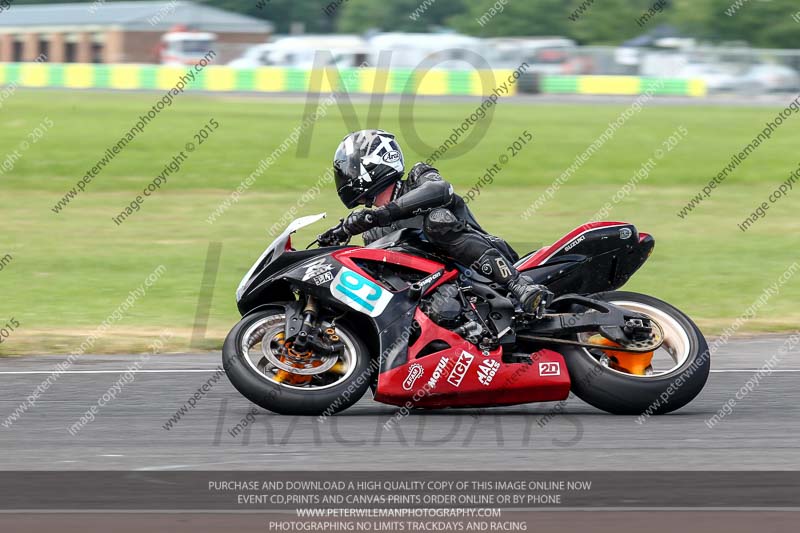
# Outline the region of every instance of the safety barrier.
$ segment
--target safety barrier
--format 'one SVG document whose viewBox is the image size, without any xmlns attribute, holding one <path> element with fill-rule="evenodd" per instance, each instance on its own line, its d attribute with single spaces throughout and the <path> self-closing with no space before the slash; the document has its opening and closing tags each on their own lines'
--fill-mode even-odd
<svg viewBox="0 0 800 533">
<path fill-rule="evenodd" d="M 551 76 L 545 75 L 540 82 L 540 89 L 541 93 L 558 94 L 617 95 L 636 95 L 648 92 L 655 95 L 689 96 L 698 97 L 707 95 L 707 88 L 705 82 L 698 79 L 656 78 L 632 76 Z"/>
<path fill-rule="evenodd" d="M 699 80 L 645 78 L 632 76 L 558 76 L 523 73 L 521 79 L 508 83 L 514 73 L 512 69 L 491 71 L 431 70 L 424 73 L 410 69 L 381 70 L 369 68 L 318 71 L 285 67 L 263 67 L 251 69 L 236 69 L 225 66 L 209 66 L 199 72 L 194 72 L 195 80 L 187 85 L 188 89 L 211 91 L 231 91 L 277 93 L 317 90 L 324 92 L 345 90 L 352 93 L 371 93 L 437 95 L 490 95 L 505 83 L 507 88 L 500 96 L 514 95 L 520 91 L 558 94 L 637 95 L 649 90 L 656 95 L 705 96 L 706 85 Z M 131 64 L 114 64 L 0 63 L 0 84 L 28 87 L 46 87 L 79 89 L 90 88 L 128 90 L 170 90 L 192 67 Z"/>
</svg>

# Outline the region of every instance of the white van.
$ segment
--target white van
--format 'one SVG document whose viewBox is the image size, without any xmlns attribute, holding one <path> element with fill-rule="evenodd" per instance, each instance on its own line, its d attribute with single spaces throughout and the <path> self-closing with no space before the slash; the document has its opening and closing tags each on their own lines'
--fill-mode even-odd
<svg viewBox="0 0 800 533">
<path fill-rule="evenodd" d="M 326 63 L 341 68 L 362 66 L 368 59 L 369 51 L 367 43 L 363 38 L 353 35 L 303 35 L 280 38 L 272 42 L 256 46 L 247 50 L 243 56 L 230 62 L 229 66 L 236 68 L 254 68 L 262 66 L 280 66 L 302 68 L 310 68 L 314 66 L 316 51 L 326 51 L 332 53 L 332 60 Z"/>
<path fill-rule="evenodd" d="M 426 59 L 432 62 L 429 66 L 439 69 L 467 69 L 471 66 L 465 62 L 473 54 L 482 55 L 482 47 L 480 39 L 453 33 L 379 33 L 368 39 L 370 51 L 370 65 L 394 68 L 416 68 Z M 390 61 L 388 65 L 378 65 L 378 59 L 381 51 L 391 51 Z"/>
</svg>

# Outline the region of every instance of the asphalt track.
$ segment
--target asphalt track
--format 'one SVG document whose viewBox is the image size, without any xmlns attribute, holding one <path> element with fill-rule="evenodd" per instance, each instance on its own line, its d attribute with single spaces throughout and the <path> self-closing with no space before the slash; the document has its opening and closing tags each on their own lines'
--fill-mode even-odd
<svg viewBox="0 0 800 533">
<path fill-rule="evenodd" d="M 786 335 L 733 340 L 716 353 L 707 387 L 694 402 L 674 414 L 651 418 L 639 425 L 635 418 L 608 415 L 572 398 L 557 412 L 553 403 L 481 410 L 450 410 L 415 412 L 388 431 L 382 427 L 397 411 L 366 398 L 347 411 L 322 423 L 313 417 L 283 417 L 258 409 L 250 429 L 234 437 L 228 431 L 245 417 L 253 406 L 236 392 L 224 376 L 168 430 L 163 426 L 216 371 L 220 361 L 217 354 L 160 355 L 150 358 L 114 400 L 99 409 L 96 419 L 72 436 L 68 430 L 141 355 L 83 356 L 51 386 L 33 407 L 8 427 L 0 426 L 0 470 L 495 470 L 521 469 L 530 470 L 800 470 L 800 348 L 782 356 L 777 369 L 735 405 L 734 410 L 710 430 L 705 424 L 782 345 Z M 5 420 L 65 356 L 35 356 L 0 359 L 0 421 Z"/>
</svg>

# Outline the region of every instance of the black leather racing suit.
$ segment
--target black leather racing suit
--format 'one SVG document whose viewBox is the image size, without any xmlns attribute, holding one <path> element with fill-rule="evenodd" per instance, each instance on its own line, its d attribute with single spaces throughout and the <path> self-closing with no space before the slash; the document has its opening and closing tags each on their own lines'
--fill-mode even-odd
<svg viewBox="0 0 800 533">
<path fill-rule="evenodd" d="M 368 244 L 394 231 L 404 228 L 421 229 L 429 241 L 444 254 L 467 267 L 480 269 L 481 273 L 501 283 L 506 283 L 518 275 L 512 264 L 518 259 L 518 255 L 503 239 L 488 234 L 478 223 L 462 197 L 454 193 L 453 186 L 444 180 L 436 169 L 423 163 L 417 163 L 410 171 L 406 180 L 399 182 L 395 189 L 392 199 L 386 206 L 392 221 L 390 225 L 371 229 L 363 233 L 364 242 Z"/>
</svg>

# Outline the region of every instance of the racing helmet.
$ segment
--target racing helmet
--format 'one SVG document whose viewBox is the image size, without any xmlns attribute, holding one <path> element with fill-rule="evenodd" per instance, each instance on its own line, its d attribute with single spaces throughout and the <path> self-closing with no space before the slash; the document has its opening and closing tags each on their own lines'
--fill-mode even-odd
<svg viewBox="0 0 800 533">
<path fill-rule="evenodd" d="M 361 130 L 347 135 L 342 141 L 335 152 L 333 165 L 335 182 L 338 195 L 348 210 L 359 204 L 371 202 L 385 188 L 402 177 L 404 173 L 404 160 L 402 152 L 393 134 L 382 130 Z"/>
</svg>

